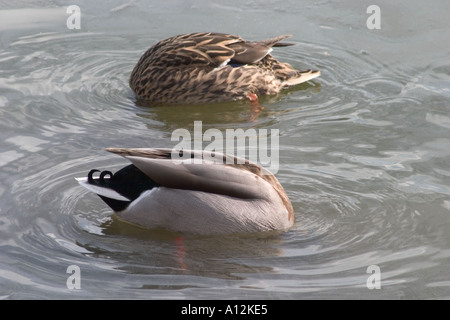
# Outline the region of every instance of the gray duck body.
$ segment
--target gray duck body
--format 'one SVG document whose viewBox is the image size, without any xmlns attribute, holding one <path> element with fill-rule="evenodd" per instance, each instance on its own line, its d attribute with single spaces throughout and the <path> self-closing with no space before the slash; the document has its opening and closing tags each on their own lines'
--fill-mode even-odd
<svg viewBox="0 0 450 320">
<path fill-rule="evenodd" d="M 77 178 L 78 182 L 84 187 L 100 196 L 105 203 L 113 209 L 121 219 L 148 229 L 165 229 L 178 232 L 207 235 L 287 230 L 294 225 L 295 218 L 293 208 L 288 196 L 276 177 L 263 167 L 244 159 L 216 152 L 183 150 L 186 160 L 177 160 L 172 149 L 134 148 L 108 148 L 107 150 L 127 158 L 132 163 L 113 174 L 108 171 L 101 172 L 97 178 L 92 174 L 99 170 L 91 170 L 87 178 Z"/>
</svg>

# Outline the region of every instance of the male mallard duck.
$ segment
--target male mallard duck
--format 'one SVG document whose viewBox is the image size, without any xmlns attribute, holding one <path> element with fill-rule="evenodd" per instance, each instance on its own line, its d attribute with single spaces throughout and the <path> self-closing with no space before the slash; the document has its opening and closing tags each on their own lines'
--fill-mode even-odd
<svg viewBox="0 0 450 320">
<path fill-rule="evenodd" d="M 129 82 L 132 89 L 138 97 L 156 103 L 195 103 L 216 102 L 246 99 L 255 101 L 259 95 L 274 94 L 278 93 L 281 89 L 308 81 L 320 75 L 320 71 L 297 71 L 290 64 L 277 61 L 270 53 L 273 47 L 289 46 L 293 44 L 279 42 L 291 35 L 285 35 L 263 41 L 253 42 L 243 40 L 240 36 L 218 33 L 193 33 L 175 36 L 161 41 L 146 51 L 132 71 Z"/>
<path fill-rule="evenodd" d="M 233 233 L 241 233 L 288 229 L 294 222 L 294 213 L 290 200 L 278 180 L 265 168 L 241 158 L 215 152 L 185 150 L 173 153 L 172 149 L 145 149 L 110 148 L 106 150 L 125 157 L 132 163 L 113 174 L 106 170 L 94 177 L 94 173 L 100 170 L 91 170 L 86 178 L 77 179 L 82 186 L 97 194 L 124 220 L 149 229 L 161 228 L 173 231 L 207 235 Z M 177 159 L 178 155 L 183 155 L 184 160 Z"/>
</svg>

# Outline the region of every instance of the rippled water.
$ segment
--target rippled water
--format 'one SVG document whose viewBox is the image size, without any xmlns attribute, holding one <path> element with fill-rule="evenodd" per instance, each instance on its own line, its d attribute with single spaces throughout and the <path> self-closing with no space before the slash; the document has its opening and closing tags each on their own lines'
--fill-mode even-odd
<svg viewBox="0 0 450 320">
<path fill-rule="evenodd" d="M 374 299 L 423 299 L 450 298 L 450 164 L 450 54 L 447 15 L 450 6 L 443 0 L 418 11 L 419 1 L 409 1 L 407 7 L 380 0 L 381 30 L 369 30 L 366 25 L 368 1 L 319 2 L 280 1 L 260 2 L 244 1 L 223 3 L 167 1 L 163 4 L 133 1 L 124 5 L 118 1 L 78 2 L 82 11 L 81 30 L 67 30 L 66 2 L 28 1 L 0 5 L 0 208 L 0 297 L 17 299 L 54 298 L 218 298 L 318 299 L 323 298 Z M 107 146 L 140 147 L 168 147 L 174 128 L 192 129 L 196 120 L 203 120 L 203 128 L 259 128 L 280 130 L 280 166 L 277 176 L 293 202 L 297 223 L 288 233 L 209 237 L 180 236 L 166 232 L 148 232 L 118 221 L 98 198 L 79 187 L 73 177 L 85 176 L 91 168 L 120 168 L 126 161 L 103 150 Z M 197 106 L 148 107 L 137 102 L 128 86 L 129 73 L 142 53 L 158 40 L 176 34 L 201 30 L 235 33 L 252 40 L 290 33 L 296 46 L 276 49 L 273 55 L 300 68 L 320 68 L 323 76 L 277 97 L 262 99 L 263 111 L 255 116 L 247 102 Z M 69 290 L 66 285 L 69 265 L 78 265 L 81 271 L 81 290 Z M 381 289 L 369 290 L 367 267 L 377 265 L 381 272 Z"/>
</svg>

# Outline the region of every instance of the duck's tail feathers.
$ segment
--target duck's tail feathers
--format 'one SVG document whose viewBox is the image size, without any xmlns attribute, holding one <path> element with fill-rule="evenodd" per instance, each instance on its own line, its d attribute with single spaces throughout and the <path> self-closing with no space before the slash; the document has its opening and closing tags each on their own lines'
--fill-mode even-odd
<svg viewBox="0 0 450 320">
<path fill-rule="evenodd" d="M 82 186 L 88 190 L 102 197 L 119 201 L 130 202 L 131 200 L 121 195 L 113 189 L 89 183 L 87 178 L 82 177 L 84 178 L 75 178 L 81 186 Z"/>
<path fill-rule="evenodd" d="M 310 80 L 320 76 L 320 71 L 314 71 L 310 69 L 305 71 L 301 71 L 298 76 L 291 78 L 287 80 L 283 81 L 282 85 L 285 87 L 294 86 Z"/>
</svg>

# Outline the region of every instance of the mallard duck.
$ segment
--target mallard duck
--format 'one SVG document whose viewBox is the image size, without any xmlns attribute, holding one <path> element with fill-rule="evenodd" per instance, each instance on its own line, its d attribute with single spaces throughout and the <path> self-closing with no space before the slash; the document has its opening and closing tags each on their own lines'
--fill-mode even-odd
<svg viewBox="0 0 450 320">
<path fill-rule="evenodd" d="M 216 152 L 183 150 L 177 153 L 169 149 L 155 149 L 139 148 L 135 149 L 119 148 L 108 148 L 106 150 L 124 157 L 132 163 L 113 174 L 109 171 L 91 170 L 87 177 L 77 179 L 82 186 L 98 195 L 123 220 L 150 229 L 165 229 L 177 232 L 206 235 L 258 232 L 273 230 L 286 230 L 294 224 L 294 212 L 290 200 L 276 177 L 263 167 L 244 159 Z M 181 154 L 184 160 L 177 159 Z"/>
<path fill-rule="evenodd" d="M 240 36 L 220 33 L 190 33 L 176 36 L 160 41 L 144 53 L 132 71 L 129 82 L 130 86 L 139 98 L 155 103 L 184 103 L 188 104 L 197 103 L 218 102 L 247 99 L 254 101 L 261 95 L 270 95 L 279 93 L 281 89 L 308 81 L 320 75 L 320 71 L 297 71 L 291 65 L 276 60 L 270 53 L 273 47 L 289 46 L 293 44 L 280 42 L 291 35 L 284 35 L 263 41 L 253 42 L 243 40 Z"/>
</svg>

